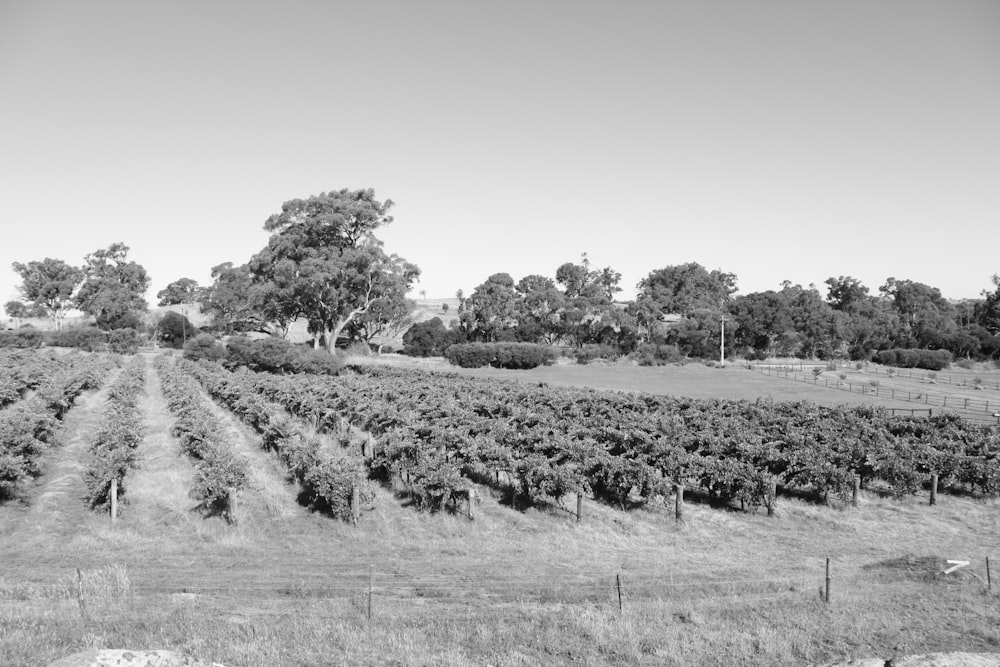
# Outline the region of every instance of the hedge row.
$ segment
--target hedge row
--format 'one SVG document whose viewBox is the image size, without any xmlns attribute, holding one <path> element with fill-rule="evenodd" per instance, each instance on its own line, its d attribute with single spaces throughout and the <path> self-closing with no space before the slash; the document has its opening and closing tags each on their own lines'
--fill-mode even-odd
<svg viewBox="0 0 1000 667">
<path fill-rule="evenodd" d="M 952 354 L 947 350 L 933 350 L 899 348 L 895 349 L 876 351 L 874 358 L 875 362 L 883 365 L 907 368 L 918 368 L 937 371 L 948 367 L 952 360 Z"/>
<path fill-rule="evenodd" d="M 0 331 L 0 347 L 23 348 L 37 348 L 43 345 L 74 348 L 94 352 L 108 351 L 120 354 L 134 354 L 138 350 L 141 340 L 140 334 L 132 328 L 114 330 L 109 332 L 93 327 L 75 327 L 56 331 L 41 331 L 31 328 L 24 328 L 11 331 Z"/>
<path fill-rule="evenodd" d="M 195 361 L 203 359 L 220 362 L 230 369 L 244 367 L 254 371 L 284 374 L 289 373 L 293 374 L 302 373 L 336 375 L 342 369 L 344 364 L 339 358 L 324 351 L 298 345 L 294 345 L 283 339 L 272 337 L 254 340 L 241 336 L 231 337 L 224 346 L 209 334 L 200 334 L 186 344 L 184 354 L 185 358 Z"/>
<path fill-rule="evenodd" d="M 511 369 L 529 369 L 553 363 L 558 355 L 558 351 L 550 346 L 527 343 L 502 343 L 468 343 L 451 345 L 444 352 L 444 356 L 451 364 L 466 368 L 475 368 L 487 366 Z"/>
<path fill-rule="evenodd" d="M 119 499 L 125 495 L 124 479 L 126 473 L 135 463 L 135 452 L 143 437 L 143 419 L 137 403 L 145 384 L 145 361 L 140 357 L 134 357 L 126 366 L 115 382 L 109 389 L 102 422 L 89 449 L 93 456 L 85 473 L 88 503 L 93 508 L 109 508 L 111 500 L 110 488 L 113 479 L 118 481 L 117 490 Z"/>
</svg>

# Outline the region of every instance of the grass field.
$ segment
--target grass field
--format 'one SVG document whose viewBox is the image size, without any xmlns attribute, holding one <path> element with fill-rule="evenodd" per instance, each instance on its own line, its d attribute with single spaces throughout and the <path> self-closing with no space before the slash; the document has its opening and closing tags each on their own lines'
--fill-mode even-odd
<svg viewBox="0 0 1000 667">
<path fill-rule="evenodd" d="M 194 471 L 169 433 L 170 423 L 151 364 L 143 407 L 147 429 L 139 469 L 127 482 L 129 501 L 116 525 L 83 508 L 71 474 L 100 410 L 101 393 L 87 393 L 67 417 L 65 445 L 51 452 L 45 474 L 19 501 L 0 505 L 0 665 L 37 665 L 84 648 L 171 649 L 230 665 L 522 665 L 555 664 L 737 665 L 808 664 L 850 658 L 952 650 L 1000 652 L 1000 598 L 986 590 L 986 558 L 1000 559 L 1000 503 L 945 495 L 931 508 L 923 496 L 895 500 L 865 492 L 857 509 L 836 501 L 829 507 L 782 495 L 775 518 L 689 502 L 683 524 L 674 522 L 671 498 L 626 512 L 586 499 L 580 524 L 569 507 L 550 506 L 514 511 L 483 486 L 473 521 L 460 514 L 419 512 L 391 488 L 382 488 L 356 527 L 309 513 L 294 502 L 295 489 L 267 457 L 253 455 L 253 487 L 241 496 L 236 527 L 197 514 L 185 492 Z M 535 382 L 653 390 L 697 396 L 807 398 L 819 388 L 734 368 L 691 366 L 659 369 L 561 366 L 518 373 L 486 372 Z M 239 423 L 226 423 L 232 439 L 249 456 L 259 444 Z M 821 601 L 827 557 L 832 567 L 831 602 Z M 971 564 L 949 575 L 941 575 L 948 559 L 968 560 Z M 825 395 L 847 398 L 849 394 L 828 389 Z"/>
</svg>

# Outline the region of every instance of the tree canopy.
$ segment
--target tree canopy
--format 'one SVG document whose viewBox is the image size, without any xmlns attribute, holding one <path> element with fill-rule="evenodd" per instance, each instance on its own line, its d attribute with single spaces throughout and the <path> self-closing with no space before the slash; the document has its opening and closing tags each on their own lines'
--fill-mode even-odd
<svg viewBox="0 0 1000 667">
<path fill-rule="evenodd" d="M 42 310 L 50 317 L 57 328 L 61 328 L 61 322 L 66 312 L 74 304 L 74 293 L 85 275 L 80 268 L 72 266 L 60 259 L 46 258 L 40 261 L 32 261 L 25 264 L 15 262 L 12 266 L 13 270 L 20 275 L 22 282 L 20 290 L 25 299 Z"/>
<path fill-rule="evenodd" d="M 150 279 L 145 269 L 137 263 L 127 259 L 129 247 L 120 242 L 86 255 L 83 270 L 84 280 L 76 296 L 76 304 L 81 310 L 95 318 L 98 327 L 107 330 L 130 327 L 135 328 L 139 326 L 139 313 L 147 312 L 148 306 L 143 295 L 150 285 Z"/>
<path fill-rule="evenodd" d="M 351 191 L 344 189 L 284 203 L 281 212 L 267 218 L 264 228 L 272 234 L 266 247 L 252 257 L 248 265 L 252 286 L 259 290 L 265 309 L 264 315 L 267 320 L 286 324 L 300 317 L 306 319 L 317 346 L 322 338 L 331 352 L 337 340 L 346 327 L 382 304 L 405 301 L 405 295 L 419 276 L 419 268 L 396 255 L 387 255 L 373 231 L 393 220 L 388 214 L 392 201 L 378 202 L 372 189 Z"/>
<path fill-rule="evenodd" d="M 169 284 L 162 290 L 157 293 L 158 306 L 166 306 L 184 304 L 196 301 L 200 293 L 200 288 L 196 280 L 184 277 L 177 280 Z"/>
</svg>

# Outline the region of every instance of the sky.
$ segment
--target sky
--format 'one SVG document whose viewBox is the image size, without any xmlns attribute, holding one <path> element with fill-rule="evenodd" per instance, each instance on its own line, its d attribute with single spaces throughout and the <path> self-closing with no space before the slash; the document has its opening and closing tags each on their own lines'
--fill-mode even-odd
<svg viewBox="0 0 1000 667">
<path fill-rule="evenodd" d="M 622 299 L 634 298 L 637 283 L 654 269 L 690 262 L 736 274 L 740 294 L 779 288 L 783 280 L 826 291 L 826 278 L 852 275 L 876 293 L 889 276 L 929 284 L 951 299 L 977 298 L 1000 268 L 1000 5 L 994 0 L 686 1 L 287 1 L 0 0 L 0 301 L 17 298 L 20 280 L 9 265 L 53 256 L 79 266 L 87 253 L 123 241 L 153 279 L 147 299 L 181 276 L 209 285 L 213 265 L 245 262 L 268 241 L 263 222 L 286 201 L 332 190 L 367 188 L 394 202 L 394 222 L 377 233 L 387 248 L 422 268 L 413 293 L 440 299 L 471 291 L 493 273 L 549 275 L 586 252 L 593 265 L 621 272 Z"/>
</svg>

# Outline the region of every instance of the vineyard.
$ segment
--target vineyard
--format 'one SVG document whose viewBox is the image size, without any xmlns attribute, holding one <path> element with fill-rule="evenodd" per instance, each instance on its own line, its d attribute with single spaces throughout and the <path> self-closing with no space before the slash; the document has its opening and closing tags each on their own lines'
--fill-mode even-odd
<svg viewBox="0 0 1000 667">
<path fill-rule="evenodd" d="M 334 662 L 379 662 L 484 664 L 592 661 L 601 664 L 692 664 L 726 652 L 738 664 L 797 664 L 856 651 L 837 642 L 857 634 L 862 655 L 904 635 L 926 647 L 960 647 L 960 634 L 943 636 L 906 609 L 927 595 L 981 633 L 973 644 L 984 650 L 1000 639 L 989 628 L 999 612 L 986 592 L 984 560 L 997 550 L 998 429 L 936 411 L 932 417 L 896 417 L 880 406 L 824 407 L 811 403 L 687 398 L 569 388 L 380 366 L 353 366 L 336 376 L 278 376 L 164 355 L 48 354 L 43 350 L 3 353 L 0 462 L 2 472 L 0 610 L 0 656 L 6 664 L 35 664 L 39 633 L 51 636 L 45 657 L 88 645 L 173 646 L 233 664 L 323 664 L 316 647 L 344 651 Z M 923 578 L 949 557 L 976 559 L 957 579 Z M 822 607 L 823 560 L 834 556 L 835 602 Z M 779 639 L 748 620 L 763 612 L 788 638 Z M 470 637 L 455 654 L 455 626 Z M 871 623 L 877 609 L 893 628 Z M 945 493 L 930 507 L 925 492 Z"/>
<path fill-rule="evenodd" d="M 951 414 L 929 417 L 891 417 L 886 410 L 867 407 L 825 408 L 810 404 L 685 399 L 537 387 L 495 380 L 475 380 L 447 374 L 371 367 L 338 377 L 285 378 L 263 374 L 228 372 L 216 364 L 183 362 L 183 367 L 200 379 L 207 389 L 265 433 L 277 404 L 322 431 L 341 434 L 347 422 L 374 436 L 365 454 L 372 478 L 405 486 L 421 506 L 436 509 L 452 505 L 476 483 L 508 490 L 510 504 L 560 502 L 565 496 L 583 494 L 625 508 L 662 500 L 678 487 L 690 487 L 714 504 L 737 503 L 747 511 L 764 505 L 773 511 L 776 491 L 810 495 L 819 501 L 854 496 L 855 484 L 899 497 L 918 492 L 935 477 L 939 490 L 995 496 L 1000 492 L 1000 438 L 995 427 L 966 423 Z M 309 476 L 299 461 L 297 477 L 304 482 Z M 264 439 L 279 443 L 282 435 Z"/>
</svg>

